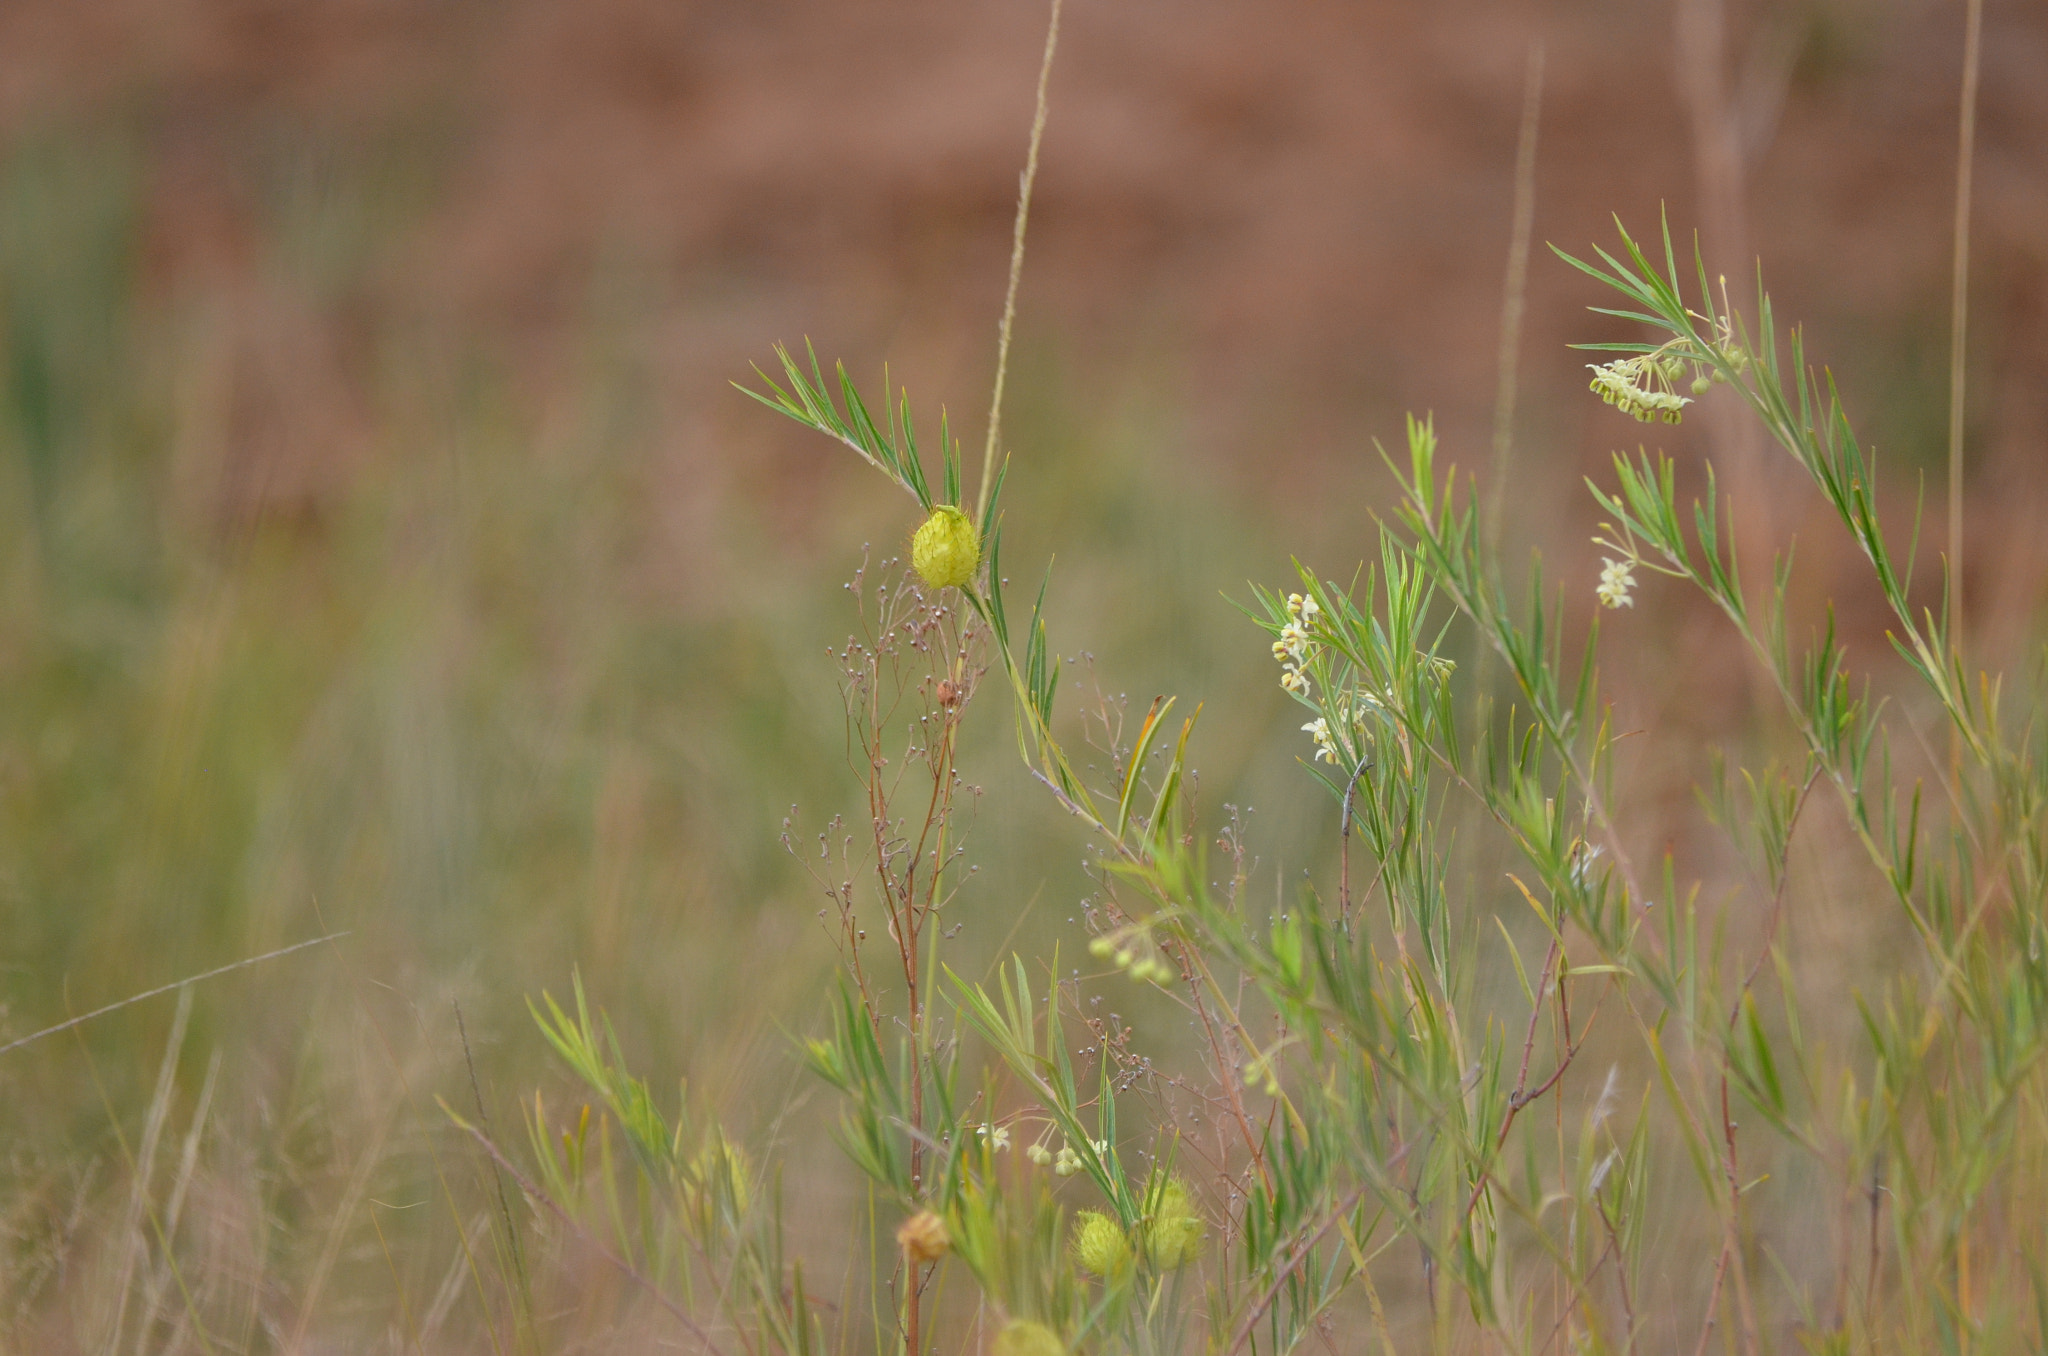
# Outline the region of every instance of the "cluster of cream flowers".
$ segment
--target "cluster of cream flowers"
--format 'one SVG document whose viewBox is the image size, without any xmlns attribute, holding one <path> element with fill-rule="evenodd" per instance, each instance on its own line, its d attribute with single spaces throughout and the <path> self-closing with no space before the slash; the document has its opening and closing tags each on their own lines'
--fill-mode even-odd
<svg viewBox="0 0 2048 1356">
<path fill-rule="evenodd" d="M 1310 633 L 1321 610 L 1314 598 L 1295 593 L 1288 596 L 1287 605 L 1289 616 L 1273 646 L 1274 659 L 1283 666 L 1282 686 L 1291 693 L 1307 697 L 1310 690 L 1310 679 L 1305 670 L 1312 653 L 1313 643 Z"/>
<path fill-rule="evenodd" d="M 1320 716 L 1300 727 L 1305 732 L 1309 733 L 1317 746 L 1316 759 L 1335 765 L 1341 763 L 1340 748 L 1327 718 Z M 1360 690 L 1344 702 L 1344 715 L 1353 732 L 1362 730 L 1370 713 L 1384 708 L 1384 703 L 1372 693 Z"/>
<path fill-rule="evenodd" d="M 1318 748 L 1316 759 L 1335 764 L 1338 760 L 1336 748 L 1325 717 L 1319 717 L 1313 721 L 1305 724 L 1300 729 L 1311 734 Z"/>
<path fill-rule="evenodd" d="M 1587 364 L 1593 375 L 1588 387 L 1607 403 L 1641 421 L 1681 422 L 1683 407 L 1691 401 L 1674 393 L 1670 385 L 1685 375 L 1685 363 L 1675 356 L 1654 354 L 1640 355 L 1603 364 Z"/>
<path fill-rule="evenodd" d="M 1604 563 L 1599 584 L 1596 589 L 1596 596 L 1602 605 L 1609 608 L 1634 607 L 1633 599 L 1628 595 L 1636 582 L 1633 574 L 1634 560 L 1617 560 L 1603 557 Z"/>
</svg>

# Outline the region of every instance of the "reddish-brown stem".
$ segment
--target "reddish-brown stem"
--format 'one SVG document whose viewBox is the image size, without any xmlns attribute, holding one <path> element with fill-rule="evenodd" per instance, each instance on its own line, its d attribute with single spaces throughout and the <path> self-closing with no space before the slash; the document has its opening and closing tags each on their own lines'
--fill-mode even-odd
<svg viewBox="0 0 2048 1356">
<path fill-rule="evenodd" d="M 1349 927 L 1351 916 L 1351 905 L 1349 859 L 1349 837 L 1353 820 L 1353 804 L 1358 782 L 1372 762 L 1369 755 L 1357 763 L 1345 792 L 1340 820 L 1340 918 L 1345 927 Z"/>
<path fill-rule="evenodd" d="M 1727 1215 L 1702 1330 L 1695 1348 L 1695 1356 L 1703 1356 L 1715 1324 L 1721 1290 L 1730 1265 L 1739 1249 L 1740 1187 L 1735 1125 L 1730 1108 L 1730 1052 L 1741 1011 L 1764 961 L 1771 951 L 1782 915 L 1785 892 L 1789 876 L 1788 862 L 1791 839 L 1808 797 L 1823 770 L 1817 763 L 1811 770 L 1794 803 L 1778 854 L 1777 875 L 1761 944 L 1732 1003 L 1724 1034 L 1719 1093 L 1723 1146 L 1723 1174 L 1728 1193 Z M 1743 1323 L 1744 1350 L 1754 1352 L 1757 1347 L 1757 1332 L 1743 1276 L 1737 1273 L 1738 1305 Z"/>
<path fill-rule="evenodd" d="M 1625 1326 L 1623 1348 L 1624 1356 L 1632 1350 L 1637 1323 L 1632 1293 L 1629 1285 L 1627 1269 L 1616 1227 L 1604 1204 L 1596 1194 L 1595 1204 L 1609 1241 Z"/>
<path fill-rule="evenodd" d="M 1303 1263 L 1332 1227 L 1359 1204 L 1368 1188 L 1361 1184 L 1353 1190 L 1324 1220 L 1313 1233 L 1302 1241 L 1275 1275 L 1270 1285 L 1244 1316 L 1225 1351 L 1234 1353 L 1242 1348 L 1259 1320 L 1275 1301 L 1289 1278 Z"/>
<path fill-rule="evenodd" d="M 1210 1047 L 1212 1062 L 1226 1091 L 1233 1120 L 1237 1123 L 1254 1167 L 1264 1179 L 1264 1164 L 1259 1135 L 1252 1124 L 1242 1098 L 1241 1082 L 1203 994 L 1202 981 L 1208 977 L 1197 969 L 1198 956 L 1191 947 L 1181 945 L 1176 959 L 1188 984 L 1193 1003 Z"/>
<path fill-rule="evenodd" d="M 1543 1345 L 1537 1349 L 1537 1356 L 1546 1356 L 1567 1322 L 1584 1293 L 1584 1284 L 1574 1282 L 1569 1296 L 1562 1306 Z M 1615 1236 L 1611 1232 L 1600 1256 L 1595 1259 L 1592 1270 L 1587 1273 L 1589 1279 L 1605 1263 L 1610 1255 L 1616 1255 L 1617 1248 Z"/>
<path fill-rule="evenodd" d="M 1553 940 L 1540 973 L 1537 997 L 1526 1032 L 1516 1087 L 1509 1097 L 1507 1113 L 1497 1135 L 1487 1167 L 1483 1168 L 1464 1209 L 1464 1218 L 1470 1218 L 1490 1182 L 1491 1160 L 1498 1156 L 1520 1111 L 1541 1098 L 1558 1083 L 1575 1056 L 1578 1046 L 1572 1039 L 1568 989 L 1560 972 L 1556 978 L 1565 1044 L 1565 1049 L 1551 1075 L 1533 1091 L 1528 1090 L 1527 1082 L 1543 992 L 1552 980 L 1552 968 L 1561 961 L 1561 942 Z"/>
</svg>

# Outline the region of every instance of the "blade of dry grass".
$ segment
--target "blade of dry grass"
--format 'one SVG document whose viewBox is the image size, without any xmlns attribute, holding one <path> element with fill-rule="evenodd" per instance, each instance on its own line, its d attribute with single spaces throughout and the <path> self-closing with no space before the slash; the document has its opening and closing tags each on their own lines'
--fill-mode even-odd
<svg viewBox="0 0 2048 1356">
<path fill-rule="evenodd" d="M 1964 539 L 1963 502 L 1965 371 L 1970 218 L 1973 186 L 1975 117 L 1981 54 L 1982 0 L 1968 0 L 1962 88 L 1960 100 L 1959 143 L 1954 210 L 1948 442 L 1948 608 L 1952 638 L 1959 636 L 1962 615 Z M 1960 757 L 1960 742 L 1954 752 Z"/>
<path fill-rule="evenodd" d="M 58 1034 L 115 1011 L 188 986 L 350 935 L 346 930 L 303 941 L 253 957 L 247 958 L 164 985 L 103 1006 L 0 1046 L 0 1056 L 52 1035 Z"/>
<path fill-rule="evenodd" d="M 112 1332 L 106 1345 L 109 1351 L 120 1350 L 137 1268 L 147 1264 L 148 1241 L 141 1230 L 153 1179 L 157 1145 L 168 1114 L 171 1089 L 191 1011 L 191 988 L 181 988 L 148 1111 L 133 1170 L 129 1203 L 122 1231 L 123 1257 Z"/>
<path fill-rule="evenodd" d="M 178 1170 L 164 1216 L 164 1232 L 167 1237 L 176 1237 L 190 1185 L 196 1171 L 198 1150 L 211 1109 L 222 1063 L 221 1051 L 217 1047 L 210 1058 L 200 1095 L 181 1147 Z M 148 1337 L 161 1313 L 162 1301 L 171 1284 L 167 1266 L 153 1269 L 147 1284 L 144 1312 L 136 1333 L 135 1356 L 142 1356 L 148 1349 Z M 208 1288 L 202 1282 L 202 1294 Z"/>
<path fill-rule="evenodd" d="M 1493 472 L 1489 488 L 1485 530 L 1488 544 L 1498 548 L 1499 526 L 1509 468 L 1518 378 L 1518 362 L 1526 299 L 1528 257 L 1533 228 L 1535 170 L 1546 51 L 1540 40 L 1531 44 L 1527 63 L 1515 171 L 1511 239 L 1504 282 L 1493 437 Z"/>
<path fill-rule="evenodd" d="M 994 379 L 981 476 L 974 519 L 979 523 L 985 512 L 991 490 L 999 438 L 1000 416 L 1013 329 L 1016 299 L 1021 276 L 1028 218 L 1048 109 L 1047 90 L 1058 39 L 1062 0 L 1053 0 L 1036 93 L 1035 111 L 1013 228 L 1013 243 L 1004 306 L 999 328 L 998 360 Z"/>
</svg>

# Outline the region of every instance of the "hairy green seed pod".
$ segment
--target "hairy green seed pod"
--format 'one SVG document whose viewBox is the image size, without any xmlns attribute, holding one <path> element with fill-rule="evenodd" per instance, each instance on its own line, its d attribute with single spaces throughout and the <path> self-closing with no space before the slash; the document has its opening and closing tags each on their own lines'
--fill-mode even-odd
<svg viewBox="0 0 2048 1356">
<path fill-rule="evenodd" d="M 1114 1220 L 1101 1212 L 1083 1211 L 1077 1215 L 1072 1248 L 1075 1261 L 1085 1272 L 1104 1278 L 1125 1274 L 1132 1264 L 1132 1253 L 1128 1239 Z"/>
<path fill-rule="evenodd" d="M 1176 1270 L 1199 1254 L 1206 1226 L 1200 1215 L 1195 1212 L 1188 1189 L 1179 1178 L 1172 1178 L 1161 1188 L 1152 1218 L 1145 1228 L 1145 1252 L 1153 1266 L 1164 1271 Z"/>
<path fill-rule="evenodd" d="M 980 543 L 974 525 L 959 508 L 939 505 L 916 533 L 912 545 L 912 564 L 924 582 L 934 588 L 963 587 L 972 579 L 980 561 Z"/>
<path fill-rule="evenodd" d="M 991 1349 L 993 1356 L 1066 1356 L 1066 1347 L 1054 1331 L 1042 1324 L 1025 1320 L 1014 1320 L 1004 1328 L 995 1340 Z"/>
</svg>

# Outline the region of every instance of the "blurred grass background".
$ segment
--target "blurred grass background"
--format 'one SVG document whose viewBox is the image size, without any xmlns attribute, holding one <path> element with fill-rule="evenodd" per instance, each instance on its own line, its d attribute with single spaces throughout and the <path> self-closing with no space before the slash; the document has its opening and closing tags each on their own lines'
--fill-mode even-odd
<svg viewBox="0 0 2048 1356">
<path fill-rule="evenodd" d="M 863 558 L 898 552 L 914 523 L 863 470 L 732 392 L 775 341 L 810 339 L 875 389 L 885 362 L 929 422 L 946 403 L 977 447 L 1044 13 L 1008 3 L 478 0 L 13 0 L 0 33 L 0 1042 L 179 977 L 333 930 L 348 938 L 200 986 L 185 1025 L 167 996 L 0 1057 L 0 1347 L 50 1352 L 184 1341 L 126 1272 L 138 1145 L 193 1134 L 183 1202 L 209 1303 L 240 1316 L 242 1349 L 358 1349 L 431 1306 L 492 1199 L 432 1099 L 472 1105 L 453 1005 L 460 1002 L 486 1103 L 508 1134 L 518 1098 L 562 1086 L 523 1010 L 579 967 L 639 1066 L 742 1127 L 776 1126 L 808 1182 L 841 1181 L 815 1114 L 778 1117 L 801 1092 L 784 1035 L 813 1025 L 834 959 L 811 884 L 777 842 L 793 804 L 801 841 L 853 796 L 828 647 L 852 624 L 842 584 Z M 1323 865 L 1330 835 L 1263 643 L 1227 601 L 1301 557 L 1340 577 L 1367 551 L 1385 485 L 1369 442 L 1428 409 L 1462 465 L 1486 468 L 1523 71 L 1532 42 L 1547 51 L 1532 263 L 1506 535 L 1591 604 L 1593 515 L 1577 480 L 1644 432 L 1587 397 L 1574 339 L 1604 338 L 1588 285 L 1541 250 L 1650 229 L 1661 204 L 1736 279 L 1753 253 L 1896 475 L 1899 507 L 1942 468 L 1959 6 L 1915 0 L 1727 4 L 1721 49 L 1688 48 L 1678 4 L 1071 2 L 1011 372 L 1009 567 L 1026 578 L 1054 556 L 1055 647 L 1090 652 L 1109 691 L 1208 703 L 1196 749 L 1205 806 L 1252 805 L 1254 843 L 1274 884 Z M 2041 634 L 2048 364 L 2048 13 L 2022 0 L 1990 0 L 1980 121 L 1970 361 L 1971 627 L 1988 658 L 2023 655 Z M 1650 591 L 1607 645 L 1624 718 L 1673 751 L 1635 790 L 1646 847 L 1675 842 L 1708 741 L 1769 742 L 1718 631 Z M 982 786 L 960 955 L 1080 945 L 1081 845 L 1015 767 L 992 690 L 968 772 Z M 1801 544 L 1807 602 L 1841 593 L 1851 562 L 1805 499 L 1773 503 L 1767 468 L 1745 485 Z M 1654 435 L 1686 463 L 1745 455 L 1708 417 Z M 434 1330 L 452 1350 L 485 1346 L 473 1296 L 452 1297 Z M 1852 585 L 1840 601 L 1859 658 L 1886 663 L 1882 631 Z M 1726 86 L 1705 122 L 1681 75 L 1706 60 Z M 1713 181 L 1701 146 L 1724 131 L 1739 149 L 1740 181 Z"/>
</svg>

